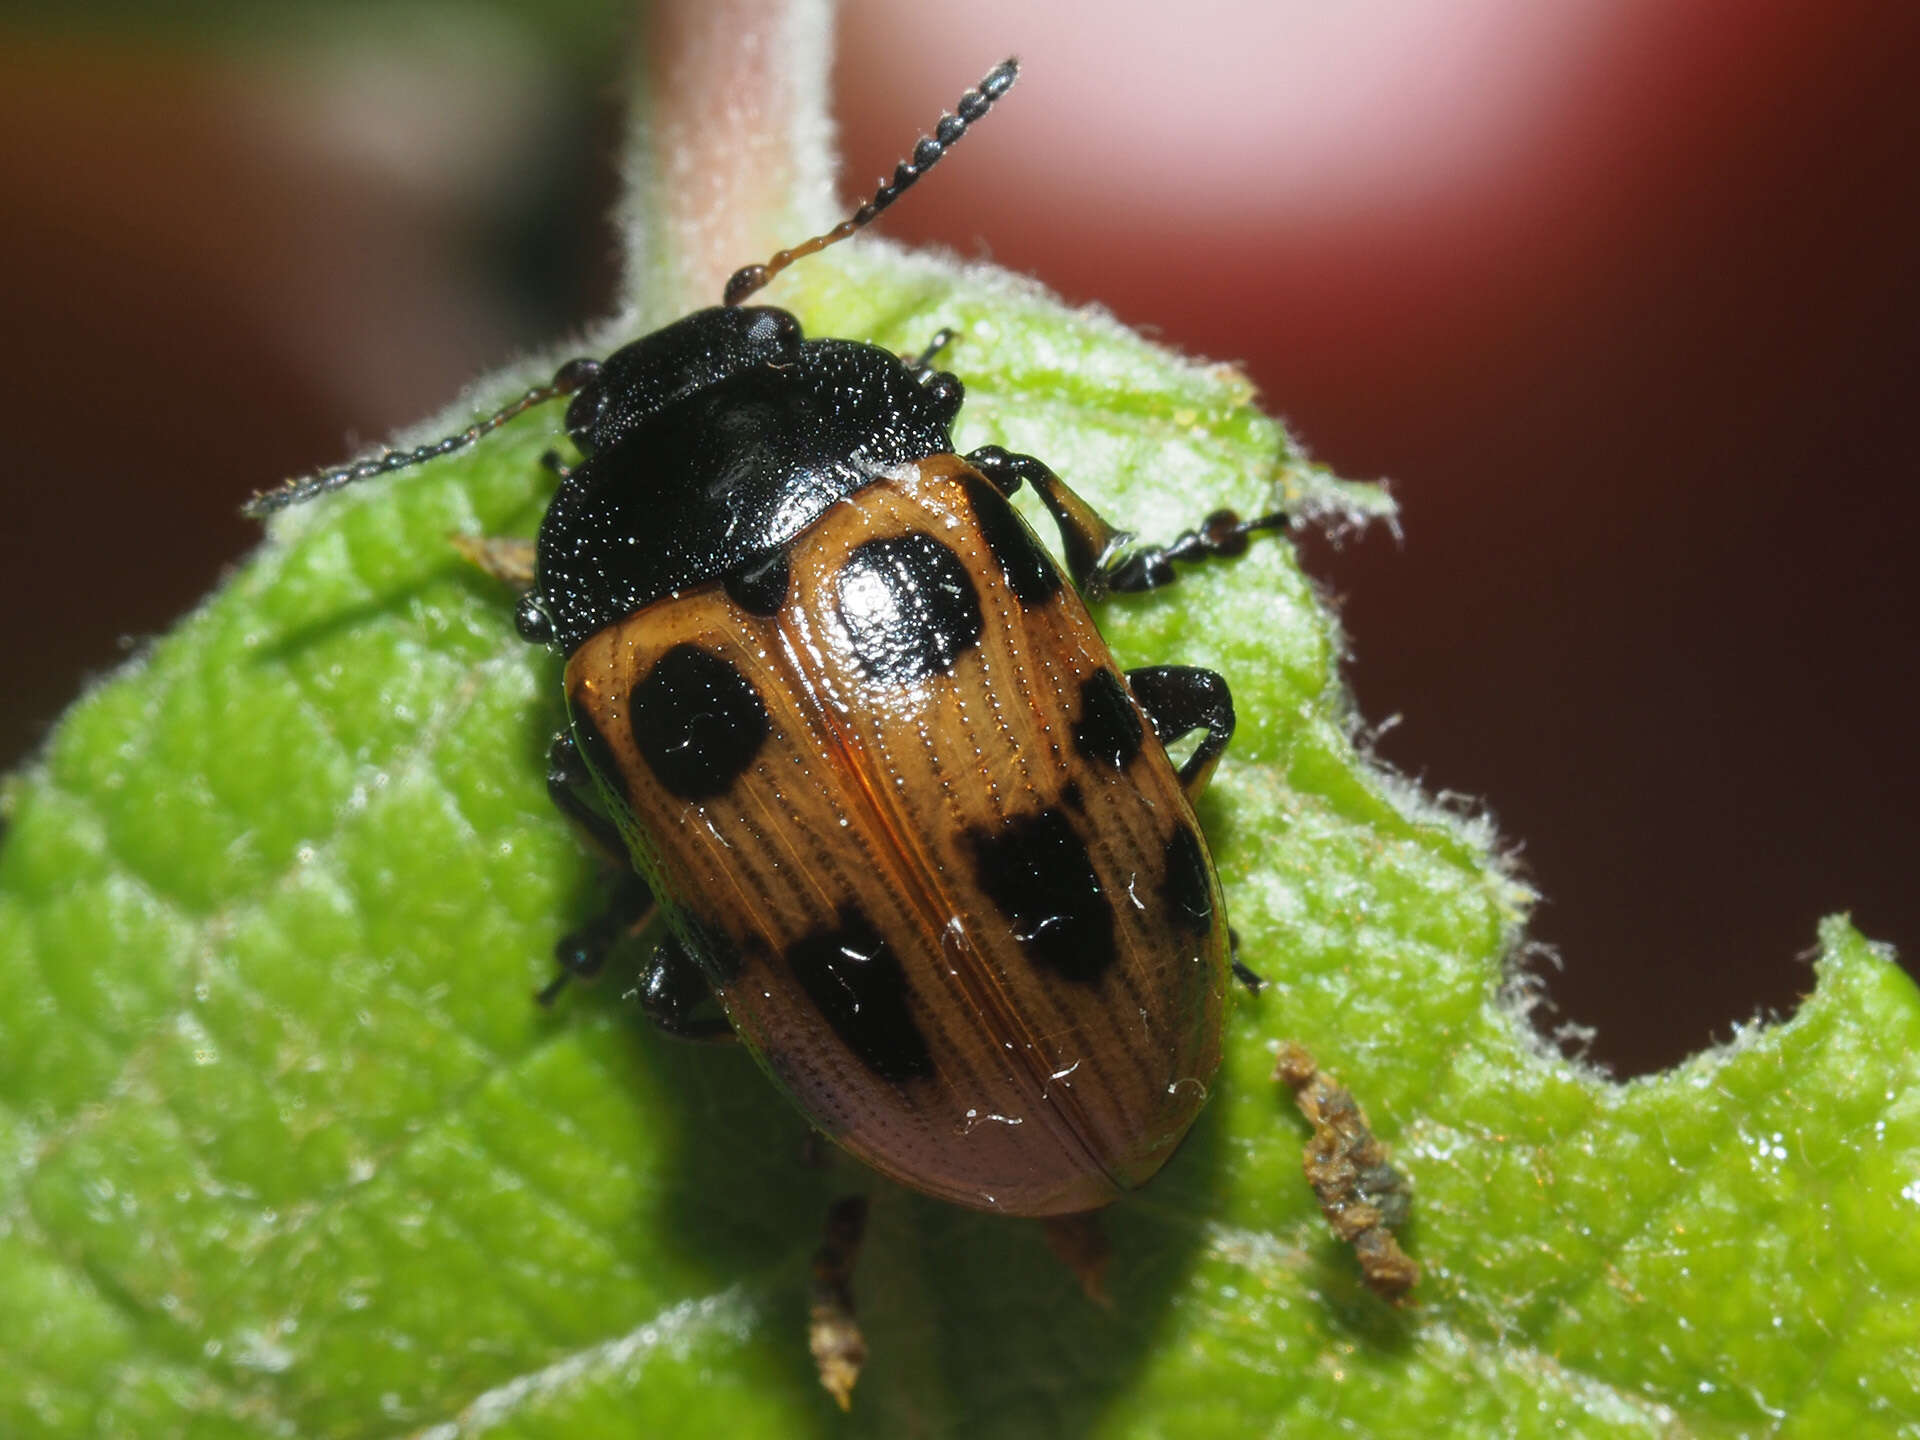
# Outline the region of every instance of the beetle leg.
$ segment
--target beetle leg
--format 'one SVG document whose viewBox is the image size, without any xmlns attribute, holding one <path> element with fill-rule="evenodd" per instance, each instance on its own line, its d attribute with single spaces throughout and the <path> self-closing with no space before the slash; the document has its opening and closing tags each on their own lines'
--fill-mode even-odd
<svg viewBox="0 0 1920 1440">
<path fill-rule="evenodd" d="M 654 907 L 650 887 L 632 870 L 619 829 L 592 803 L 592 779 L 569 731 L 557 732 L 549 749 L 547 782 L 549 795 L 563 815 L 570 818 L 601 856 L 622 871 L 620 882 L 604 913 L 561 939 L 554 950 L 559 972 L 536 996 L 542 1005 L 550 1005 L 572 978 L 591 979 L 603 968 L 608 953 L 625 935 L 633 933 L 650 920 Z"/>
<path fill-rule="evenodd" d="M 587 924 L 563 937 L 555 947 L 555 959 L 560 971 L 535 997 L 542 1006 L 550 1005 L 572 979 L 591 980 L 603 969 L 608 955 L 619 942 L 651 921 L 655 908 L 651 890 L 639 876 L 629 871 L 622 879 L 605 910 Z"/>
<path fill-rule="evenodd" d="M 462 535 L 451 536 L 451 543 L 471 564 L 518 593 L 525 593 L 533 587 L 535 569 L 535 545 L 531 540 Z"/>
<path fill-rule="evenodd" d="M 932 374 L 933 360 L 953 341 L 955 332 L 950 327 L 942 327 L 934 336 L 930 342 L 917 357 L 902 357 L 917 382 L 924 383 Z"/>
<path fill-rule="evenodd" d="M 469 562 L 525 598 L 532 591 L 536 576 L 536 543 L 531 540 L 455 534 L 450 542 Z M 558 451 L 549 449 L 541 457 L 540 464 L 563 481 L 569 479 L 574 471 L 563 462 Z"/>
<path fill-rule="evenodd" d="M 1112 1251 L 1101 1223 L 1101 1211 L 1044 1217 L 1042 1221 L 1045 1238 L 1056 1257 L 1073 1272 L 1087 1298 L 1103 1306 L 1111 1306 L 1112 1302 L 1105 1289 L 1105 1273 Z"/>
<path fill-rule="evenodd" d="M 527 643 L 546 646 L 553 643 L 552 625 L 534 589 L 536 574 L 536 547 L 534 541 L 465 535 L 453 535 L 450 542 L 468 561 L 517 593 L 519 598 L 514 617 L 516 631 Z"/>
<path fill-rule="evenodd" d="M 625 869 L 631 864 L 621 832 L 597 806 L 593 780 L 569 730 L 563 730 L 555 734 L 548 753 L 547 789 L 553 804 L 585 834 L 601 857 Z"/>
<path fill-rule="evenodd" d="M 1083 594 L 1092 599 L 1107 591 L 1107 566 L 1132 537 L 1110 524 L 1036 457 L 1010 452 L 998 446 L 983 446 L 964 458 L 1006 495 L 1014 494 L 1023 480 L 1031 485 L 1059 528 L 1070 578 Z"/>
<path fill-rule="evenodd" d="M 1164 745 L 1204 726 L 1207 733 L 1180 769 L 1178 777 L 1190 801 L 1198 800 L 1235 728 L 1235 717 L 1231 696 L 1224 678 L 1209 669 L 1182 666 L 1152 666 L 1128 671 L 1127 684 Z"/>
<path fill-rule="evenodd" d="M 843 1410 L 850 1408 L 851 1394 L 867 1357 L 867 1344 L 857 1321 L 851 1279 L 864 1236 L 868 1203 L 863 1195 L 839 1198 L 829 1209 L 822 1244 L 813 1259 L 809 1317 L 809 1343 L 821 1383 Z"/>
<path fill-rule="evenodd" d="M 1167 544 L 1127 550 L 1131 535 L 1114 527 L 1037 458 L 986 445 L 964 457 L 1008 496 L 1024 481 L 1031 484 L 1060 529 L 1069 571 L 1076 588 L 1090 599 L 1110 593 L 1136 593 L 1166 586 L 1177 578 L 1174 561 L 1231 558 L 1244 554 L 1253 535 L 1288 528 L 1291 518 L 1281 510 L 1247 521 L 1226 508 L 1212 512 L 1198 528 L 1184 532 Z"/>
<path fill-rule="evenodd" d="M 723 1041 L 735 1038 L 729 1022 L 723 1017 L 698 1017 L 690 1013 L 713 998 L 708 980 L 676 936 L 669 932 L 656 946 L 639 988 L 640 1004 L 650 1020 L 666 1032 L 679 1038 L 706 1041 Z"/>
<path fill-rule="evenodd" d="M 1247 550 L 1250 538 L 1256 533 L 1286 529 L 1291 521 L 1285 511 L 1276 511 L 1253 520 L 1241 520 L 1233 510 L 1223 509 L 1210 513 L 1198 528 L 1184 532 L 1166 545 L 1149 546 L 1129 552 L 1105 567 L 1104 589 L 1117 593 L 1137 593 L 1165 586 L 1177 579 L 1173 561 L 1238 557 Z"/>
<path fill-rule="evenodd" d="M 1229 927 L 1229 949 L 1232 973 L 1237 981 L 1252 995 L 1258 996 L 1266 984 L 1265 978 L 1239 960 L 1239 938 L 1237 932 Z"/>
</svg>

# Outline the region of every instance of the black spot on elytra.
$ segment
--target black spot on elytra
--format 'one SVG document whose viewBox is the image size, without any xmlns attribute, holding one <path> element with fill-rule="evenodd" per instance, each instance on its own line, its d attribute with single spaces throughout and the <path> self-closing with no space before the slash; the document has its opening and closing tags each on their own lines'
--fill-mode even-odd
<svg viewBox="0 0 1920 1440">
<path fill-rule="evenodd" d="M 1164 857 L 1165 868 L 1161 891 L 1175 923 L 1199 936 L 1209 933 L 1214 922 L 1210 866 L 1200 839 L 1189 826 L 1181 825 L 1169 840 Z"/>
<path fill-rule="evenodd" d="M 680 644 L 666 651 L 633 690 L 631 698 L 631 730 L 644 761 L 665 789 L 679 798 L 697 800 L 721 794 L 752 763 L 771 728 L 765 708 L 752 683 L 724 658 L 691 644 Z"/>
<path fill-rule="evenodd" d="M 749 613 L 761 616 L 775 615 L 784 604 L 788 593 L 790 576 L 789 555 L 784 549 L 771 554 L 759 557 L 727 573 L 723 579 L 723 587 L 728 596 Z"/>
<path fill-rule="evenodd" d="M 1138 755 L 1144 740 L 1144 726 L 1126 691 L 1124 683 L 1113 671 L 1104 668 L 1096 671 L 1083 683 L 1081 717 L 1072 727 L 1075 746 L 1082 757 L 1123 769 Z"/>
<path fill-rule="evenodd" d="M 968 833 L 981 886 L 1013 925 L 1014 935 L 1035 963 L 1045 965 L 1070 981 L 1097 982 L 1116 959 L 1114 914 L 1084 842 L 1063 810 L 1051 808 L 1036 814 L 1015 818 L 994 829 L 977 828 Z"/>
<path fill-rule="evenodd" d="M 1063 588 L 1064 582 L 1055 564 L 1030 529 L 996 488 L 970 475 L 964 480 L 969 502 L 982 533 L 1016 600 L 1026 609 L 1045 603 Z"/>
<path fill-rule="evenodd" d="M 927 1044 L 909 1009 L 904 970 L 899 960 L 862 911 L 843 906 L 836 928 L 816 932 L 788 947 L 788 967 L 839 1038 L 866 1067 L 884 1079 L 898 1083 L 930 1076 L 934 1070 Z"/>
<path fill-rule="evenodd" d="M 984 627 L 977 594 L 961 560 L 950 548 L 925 531 L 867 541 L 852 551 L 837 580 L 838 605 L 857 659 L 870 679 L 893 684 L 911 684 L 948 671 L 960 656 L 977 643 Z"/>
<path fill-rule="evenodd" d="M 569 705 L 569 718 L 576 748 L 587 766 L 608 790 L 618 796 L 625 796 L 627 792 L 615 752 L 595 722 L 591 709 L 583 694 L 574 694 Z"/>
</svg>

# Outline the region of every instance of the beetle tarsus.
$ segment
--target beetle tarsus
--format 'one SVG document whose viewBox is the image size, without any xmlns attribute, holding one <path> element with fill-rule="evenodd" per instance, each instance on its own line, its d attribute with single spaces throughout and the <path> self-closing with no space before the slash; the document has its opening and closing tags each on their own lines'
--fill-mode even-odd
<svg viewBox="0 0 1920 1440">
<path fill-rule="evenodd" d="M 1267 984 L 1267 980 L 1240 960 L 1240 937 L 1237 931 L 1229 925 L 1228 931 L 1229 953 L 1231 972 L 1235 979 L 1251 996 L 1258 996 Z"/>
<path fill-rule="evenodd" d="M 1110 593 L 1138 593 L 1170 585 L 1179 577 L 1174 562 L 1232 558 L 1245 554 L 1254 535 L 1288 528 L 1291 522 L 1286 511 L 1274 511 L 1252 520 L 1243 520 L 1231 509 L 1214 510 L 1199 526 L 1162 545 L 1129 548 L 1133 537 L 1112 525 L 1036 457 L 1007 451 L 1000 446 L 983 446 L 965 457 L 1006 495 L 1014 493 L 1022 481 L 1031 484 L 1059 527 L 1070 577 L 1084 596 L 1093 600 Z"/>
<path fill-rule="evenodd" d="M 867 1357 L 867 1345 L 856 1316 L 851 1280 L 864 1237 L 868 1205 L 865 1196 L 842 1197 L 830 1207 L 821 1246 L 813 1258 L 809 1319 L 809 1343 L 821 1383 L 843 1411 L 850 1408 L 851 1396 Z"/>
<path fill-rule="evenodd" d="M 933 360 L 954 340 L 955 332 L 951 327 L 941 327 L 924 349 L 915 358 L 902 357 L 916 379 L 924 383 L 932 373 Z"/>
<path fill-rule="evenodd" d="M 609 955 L 621 941 L 643 929 L 651 921 L 655 908 L 651 888 L 631 869 L 622 878 L 602 912 L 586 924 L 565 935 L 555 946 L 554 957 L 559 973 L 534 997 L 543 1007 L 551 1005 L 572 980 L 593 981 L 604 969 Z"/>
<path fill-rule="evenodd" d="M 1120 554 L 1105 570 L 1104 588 L 1114 593 L 1139 593 L 1171 584 L 1179 577 L 1173 562 L 1234 558 L 1246 553 L 1253 535 L 1288 528 L 1291 522 L 1287 512 L 1275 511 L 1252 520 L 1241 520 L 1233 510 L 1223 509 L 1212 512 L 1198 527 L 1183 533 L 1167 544 L 1150 546 Z"/>
</svg>

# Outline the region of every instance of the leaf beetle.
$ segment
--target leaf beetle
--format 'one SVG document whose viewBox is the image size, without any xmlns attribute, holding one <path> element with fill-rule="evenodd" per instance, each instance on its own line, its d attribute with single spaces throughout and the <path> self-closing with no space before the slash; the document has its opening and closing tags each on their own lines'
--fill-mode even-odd
<svg viewBox="0 0 1920 1440">
<path fill-rule="evenodd" d="M 255 516 L 461 449 L 533 406 L 566 397 L 565 428 L 583 458 L 570 468 L 547 456 L 560 482 L 531 548 L 490 541 L 483 563 L 526 586 L 515 620 L 521 637 L 563 653 L 568 726 L 552 742 L 548 782 L 557 805 L 630 870 L 603 917 L 559 944 L 560 975 L 540 998 L 600 969 L 615 941 L 659 921 L 639 993 L 649 1017 L 680 1036 L 737 1035 L 814 1126 L 879 1173 L 957 1205 L 1028 1217 L 1074 1216 L 1097 1210 L 1158 1172 L 1193 1124 L 1218 1068 L 1228 976 L 1259 984 L 1233 957 L 1218 877 L 1192 811 L 1235 727 L 1227 683 L 1208 669 L 1163 665 L 1120 672 L 1086 610 L 1088 599 L 1169 584 L 1176 561 L 1235 556 L 1284 514 L 1243 521 L 1223 510 L 1167 545 L 1133 546 L 1037 458 L 990 446 L 957 455 L 949 431 L 964 402 L 961 381 L 935 366 L 946 332 L 915 359 L 847 339 L 809 339 L 787 310 L 743 303 L 785 267 L 865 227 L 946 153 L 1015 81 L 1010 59 L 968 91 L 870 200 L 832 230 L 734 274 L 719 306 L 694 312 L 599 359 L 571 360 L 546 384 L 454 437 L 307 477 L 253 498 Z M 1008 501 L 1021 484 L 1032 486 L 1061 534 L 1065 573 Z M 1177 768 L 1165 747 L 1197 731 L 1199 743 Z"/>
</svg>

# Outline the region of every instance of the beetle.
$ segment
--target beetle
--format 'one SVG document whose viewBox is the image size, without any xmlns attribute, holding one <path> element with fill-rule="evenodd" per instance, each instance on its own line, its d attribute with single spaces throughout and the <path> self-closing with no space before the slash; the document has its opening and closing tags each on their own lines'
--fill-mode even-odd
<svg viewBox="0 0 1920 1440">
<path fill-rule="evenodd" d="M 1167 545 L 1134 546 L 1037 458 L 990 446 L 955 454 L 950 432 L 965 396 L 960 380 L 934 365 L 950 334 L 913 359 L 851 339 L 809 339 L 787 310 L 743 303 L 789 264 L 862 229 L 945 154 L 1015 81 L 1010 59 L 968 91 L 868 202 L 832 230 L 734 274 L 719 306 L 696 311 L 599 359 L 570 360 L 547 384 L 447 440 L 324 472 L 253 498 L 254 516 L 453 452 L 536 405 L 566 397 L 565 427 L 581 461 L 546 460 L 560 479 L 532 549 L 492 568 L 525 571 L 518 634 L 563 654 L 568 723 L 550 747 L 548 786 L 558 807 L 631 868 L 602 917 L 562 941 L 549 1003 L 569 977 L 595 974 L 619 939 L 660 922 L 638 994 L 649 1017 L 679 1036 L 737 1035 L 814 1126 L 882 1175 L 961 1206 L 1031 1217 L 1094 1212 L 1159 1171 L 1195 1121 L 1218 1066 L 1229 974 L 1258 983 L 1233 957 L 1220 883 L 1193 809 L 1235 727 L 1228 684 L 1210 670 L 1165 664 L 1119 673 L 1086 601 L 1169 584 L 1177 561 L 1236 556 L 1285 514 L 1245 521 L 1223 510 Z M 1064 572 L 1008 500 L 1029 484 L 1060 531 Z M 1198 744 L 1177 767 L 1166 746 L 1198 732 Z"/>
</svg>

